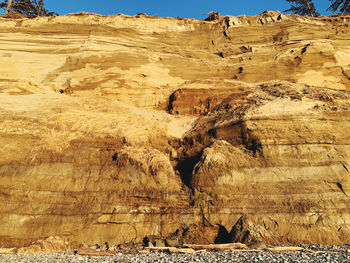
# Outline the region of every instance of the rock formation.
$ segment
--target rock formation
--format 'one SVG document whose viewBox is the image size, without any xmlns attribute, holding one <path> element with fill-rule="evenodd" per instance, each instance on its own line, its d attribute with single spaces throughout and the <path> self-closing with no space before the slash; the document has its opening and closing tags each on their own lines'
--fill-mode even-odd
<svg viewBox="0 0 350 263">
<path fill-rule="evenodd" d="M 80 245 L 141 243 L 147 239 L 202 243 L 227 242 L 304 243 L 340 244 L 349 243 L 350 203 L 350 70 L 349 15 L 313 18 L 270 12 L 254 16 L 220 16 L 210 21 L 123 15 L 109 16 L 82 13 L 59 17 L 29 19 L 0 17 L 0 179 L 0 247 L 22 247 L 54 235 L 65 244 Z"/>
</svg>

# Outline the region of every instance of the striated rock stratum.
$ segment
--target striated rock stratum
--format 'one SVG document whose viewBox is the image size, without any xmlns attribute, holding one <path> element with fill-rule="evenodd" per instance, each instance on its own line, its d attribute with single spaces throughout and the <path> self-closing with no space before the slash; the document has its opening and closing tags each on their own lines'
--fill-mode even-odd
<svg viewBox="0 0 350 263">
<path fill-rule="evenodd" d="M 0 247 L 20 247 L 55 236 L 63 244 L 79 245 L 141 243 L 147 239 L 164 244 L 231 242 L 235 241 L 291 244 L 302 243 L 345 244 L 350 242 L 350 35 L 348 15 L 312 18 L 281 14 L 277 12 L 265 12 L 257 16 L 217 17 L 212 21 L 120 15 L 108 16 L 81 13 L 60 17 L 29 19 L 0 18 Z"/>
</svg>

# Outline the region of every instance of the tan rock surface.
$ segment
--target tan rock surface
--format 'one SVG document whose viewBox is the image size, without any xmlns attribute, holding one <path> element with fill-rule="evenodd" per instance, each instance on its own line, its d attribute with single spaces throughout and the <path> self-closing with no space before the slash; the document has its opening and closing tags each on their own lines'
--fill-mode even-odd
<svg viewBox="0 0 350 263">
<path fill-rule="evenodd" d="M 64 252 L 72 249 L 67 241 L 62 240 L 60 237 L 51 237 L 53 236 L 49 237 L 44 240 L 39 240 L 25 247 L 20 248 L 15 252 L 18 254 L 28 254 L 43 253 Z"/>
<path fill-rule="evenodd" d="M 4 247 L 20 247 L 50 236 L 57 236 L 75 245 L 138 243 L 146 236 L 168 237 L 177 233 L 189 243 L 198 231 L 197 242 L 212 242 L 219 229 L 227 229 L 227 233 L 241 216 L 246 215 L 256 237 L 267 243 L 349 243 L 349 174 L 345 168 L 349 167 L 349 94 L 346 90 L 350 90 L 349 16 L 310 18 L 283 15 L 275 12 L 266 12 L 260 15 L 249 17 L 223 17 L 210 22 L 187 19 L 160 18 L 143 16 L 103 16 L 82 13 L 59 17 L 28 19 L 0 18 L 0 245 Z"/>
<path fill-rule="evenodd" d="M 349 235 L 347 224 L 349 220 L 350 191 L 349 160 L 350 156 L 349 93 L 340 91 L 294 85 L 286 83 L 262 84 L 256 89 L 238 95 L 234 94 L 229 96 L 208 115 L 200 117 L 196 122 L 193 129 L 187 133 L 184 139 L 185 144 L 179 155 L 195 156 L 196 162 L 188 182 L 190 186 L 196 189 L 195 200 L 202 209 L 205 219 L 212 223 L 228 226 L 233 219 L 246 214 L 248 226 L 241 228 L 256 239 L 271 243 L 346 243 Z M 235 235 L 234 230 L 226 234 L 235 241 L 247 242 L 251 241 L 242 233 Z"/>
</svg>

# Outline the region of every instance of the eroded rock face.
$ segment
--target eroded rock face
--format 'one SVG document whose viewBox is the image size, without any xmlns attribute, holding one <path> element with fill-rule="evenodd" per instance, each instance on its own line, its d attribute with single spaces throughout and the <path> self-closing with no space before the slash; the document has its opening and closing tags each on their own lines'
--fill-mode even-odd
<svg viewBox="0 0 350 263">
<path fill-rule="evenodd" d="M 192 129 L 185 137 L 185 142 L 190 141 L 195 147 L 190 146 L 184 152 L 193 155 L 199 153 L 200 157 L 191 174 L 190 186 L 200 193 L 214 197 L 209 200 L 204 200 L 204 214 L 210 223 L 229 226 L 233 219 L 244 215 L 248 216 L 255 227 L 263 229 L 256 237 L 270 243 L 278 242 L 287 243 L 345 243 L 350 229 L 343 223 L 348 221 L 350 179 L 348 171 L 350 152 L 349 138 L 350 126 L 346 124 L 349 120 L 349 92 L 338 91 L 280 83 L 278 84 L 262 85 L 256 89 L 239 95 L 231 95 L 206 116 L 200 117 Z M 232 241 L 243 241 L 245 233 L 239 233 Z"/>
<path fill-rule="evenodd" d="M 227 242 L 243 238 L 248 230 L 247 242 L 260 241 L 267 243 L 349 243 L 349 134 L 349 69 L 348 16 L 309 18 L 267 12 L 250 17 L 220 17 L 212 21 L 135 16 L 101 16 L 83 13 L 60 17 L 25 19 L 0 18 L 0 185 L 0 247 L 21 247 L 54 235 L 74 245 L 141 243 L 145 237 L 200 243 Z"/>
</svg>

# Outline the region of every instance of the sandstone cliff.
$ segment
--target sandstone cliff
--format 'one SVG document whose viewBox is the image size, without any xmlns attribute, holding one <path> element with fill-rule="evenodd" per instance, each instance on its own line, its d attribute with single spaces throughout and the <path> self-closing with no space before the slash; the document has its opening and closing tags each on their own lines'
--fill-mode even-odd
<svg viewBox="0 0 350 263">
<path fill-rule="evenodd" d="M 267 12 L 250 17 L 222 17 L 213 21 L 135 16 L 103 16 L 82 13 L 59 17 L 28 19 L 0 18 L 0 178 L 0 246 L 6 247 L 27 245 L 34 241 L 52 236 L 58 236 L 74 245 L 139 243 L 146 237 L 175 238 L 181 241 L 203 243 L 237 241 L 249 242 L 256 239 L 269 243 L 317 243 L 338 244 L 349 243 L 350 170 L 350 67 L 349 16 L 310 18 L 284 15 L 276 12 Z"/>
</svg>

